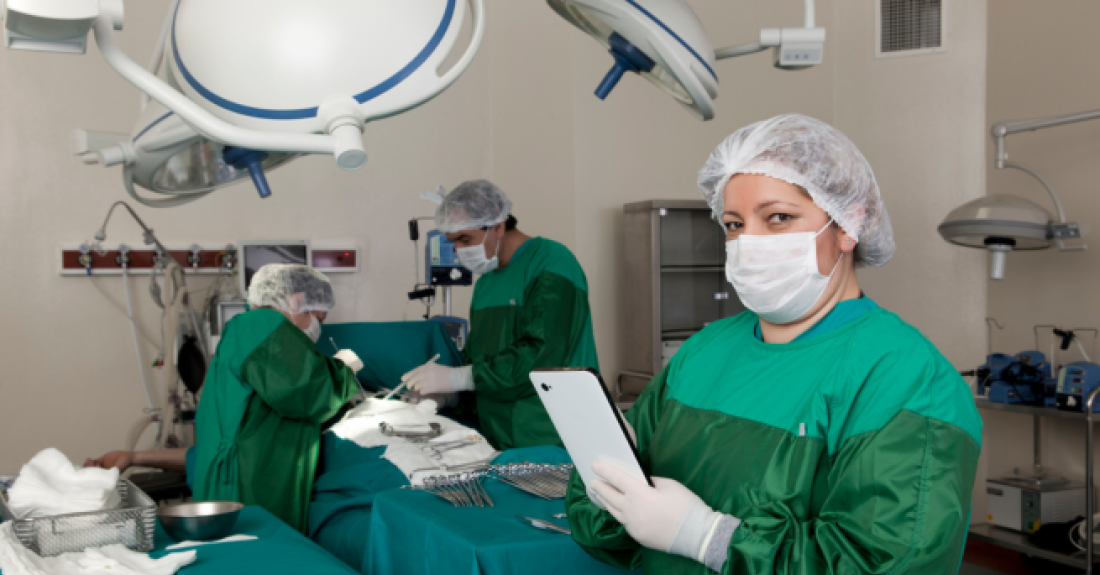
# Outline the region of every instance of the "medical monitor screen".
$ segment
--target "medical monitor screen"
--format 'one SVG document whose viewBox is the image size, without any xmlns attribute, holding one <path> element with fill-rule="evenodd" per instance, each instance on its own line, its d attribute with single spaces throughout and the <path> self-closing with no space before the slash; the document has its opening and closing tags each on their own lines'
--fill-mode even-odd
<svg viewBox="0 0 1100 575">
<path fill-rule="evenodd" d="M 258 270 L 265 265 L 275 263 L 309 265 L 309 245 L 303 241 L 302 243 L 296 243 L 259 245 L 242 243 L 243 266 L 245 289 L 249 289 L 253 277 Z"/>
</svg>

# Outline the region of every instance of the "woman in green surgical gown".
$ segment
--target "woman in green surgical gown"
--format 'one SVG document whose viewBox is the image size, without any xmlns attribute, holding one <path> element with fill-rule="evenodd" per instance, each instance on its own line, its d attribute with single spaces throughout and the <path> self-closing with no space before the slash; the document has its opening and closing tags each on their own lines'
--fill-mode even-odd
<svg viewBox="0 0 1100 575">
<path fill-rule="evenodd" d="M 645 573 L 816 574 L 933 574 L 957 572 L 965 539 L 982 426 L 968 387 L 936 348 L 921 333 L 862 294 L 854 268 L 885 265 L 895 250 L 889 219 L 871 168 L 856 147 L 836 129 L 805 116 L 779 116 L 741 129 L 717 147 L 699 175 L 699 187 L 727 231 L 727 275 L 749 312 L 711 324 L 688 341 L 625 416 L 635 429 L 642 466 L 654 477 L 651 488 L 607 462 L 597 462 L 592 469 L 605 480 L 586 487 L 575 473 L 566 499 L 574 538 L 594 557 L 624 567 L 642 567 Z"/>
<path fill-rule="evenodd" d="M 261 506 L 303 533 L 307 526 L 307 512 L 318 455 L 321 425 L 335 414 L 358 390 L 353 373 L 342 361 L 324 356 L 316 345 L 323 320 L 335 303 L 332 288 L 326 277 L 308 266 L 275 264 L 262 267 L 253 278 L 249 291 L 250 310 L 228 322 L 204 384 L 196 418 L 196 465 L 192 481 L 194 500 L 226 500 Z"/>
</svg>

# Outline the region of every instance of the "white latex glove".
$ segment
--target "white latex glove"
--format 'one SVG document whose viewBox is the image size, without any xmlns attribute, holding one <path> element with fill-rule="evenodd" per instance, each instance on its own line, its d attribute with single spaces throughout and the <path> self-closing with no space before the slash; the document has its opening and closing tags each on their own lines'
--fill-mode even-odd
<svg viewBox="0 0 1100 575">
<path fill-rule="evenodd" d="M 592 464 L 592 471 L 604 479 L 593 483 L 591 490 L 595 491 L 606 510 L 622 524 L 633 539 L 643 546 L 664 552 L 683 555 L 701 562 L 710 533 L 722 515 L 712 510 L 697 496 L 677 481 L 665 478 L 653 477 L 653 488 L 607 461 L 598 461 Z"/>
<path fill-rule="evenodd" d="M 340 360 L 349 368 L 354 372 L 357 373 L 365 366 L 360 359 L 354 352 L 348 349 L 344 349 L 337 352 L 333 357 Z"/>
<path fill-rule="evenodd" d="M 401 381 L 407 384 L 408 389 L 416 391 L 423 395 L 429 395 L 473 390 L 472 366 L 465 366 L 456 368 L 440 365 L 433 360 L 403 375 Z"/>
</svg>

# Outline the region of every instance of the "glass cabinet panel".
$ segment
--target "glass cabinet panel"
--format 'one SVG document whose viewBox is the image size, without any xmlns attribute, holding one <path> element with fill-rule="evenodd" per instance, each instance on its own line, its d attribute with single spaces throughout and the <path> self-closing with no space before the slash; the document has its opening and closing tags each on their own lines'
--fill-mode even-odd
<svg viewBox="0 0 1100 575">
<path fill-rule="evenodd" d="M 710 218 L 710 212 L 699 210 L 668 210 L 660 218 L 660 259 L 662 267 L 675 266 L 711 266 L 724 265 L 725 259 L 724 236 L 722 228 Z"/>
</svg>

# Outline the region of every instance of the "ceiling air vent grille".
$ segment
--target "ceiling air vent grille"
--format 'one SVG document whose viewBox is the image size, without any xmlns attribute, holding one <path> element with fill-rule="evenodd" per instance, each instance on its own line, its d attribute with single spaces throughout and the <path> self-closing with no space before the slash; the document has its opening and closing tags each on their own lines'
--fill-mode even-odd
<svg viewBox="0 0 1100 575">
<path fill-rule="evenodd" d="M 943 21 L 942 6 L 943 0 L 879 0 L 879 10 L 880 14 L 879 53 L 884 55 L 891 54 L 911 53 L 915 51 L 938 51 L 942 49 L 942 25 Z"/>
</svg>

